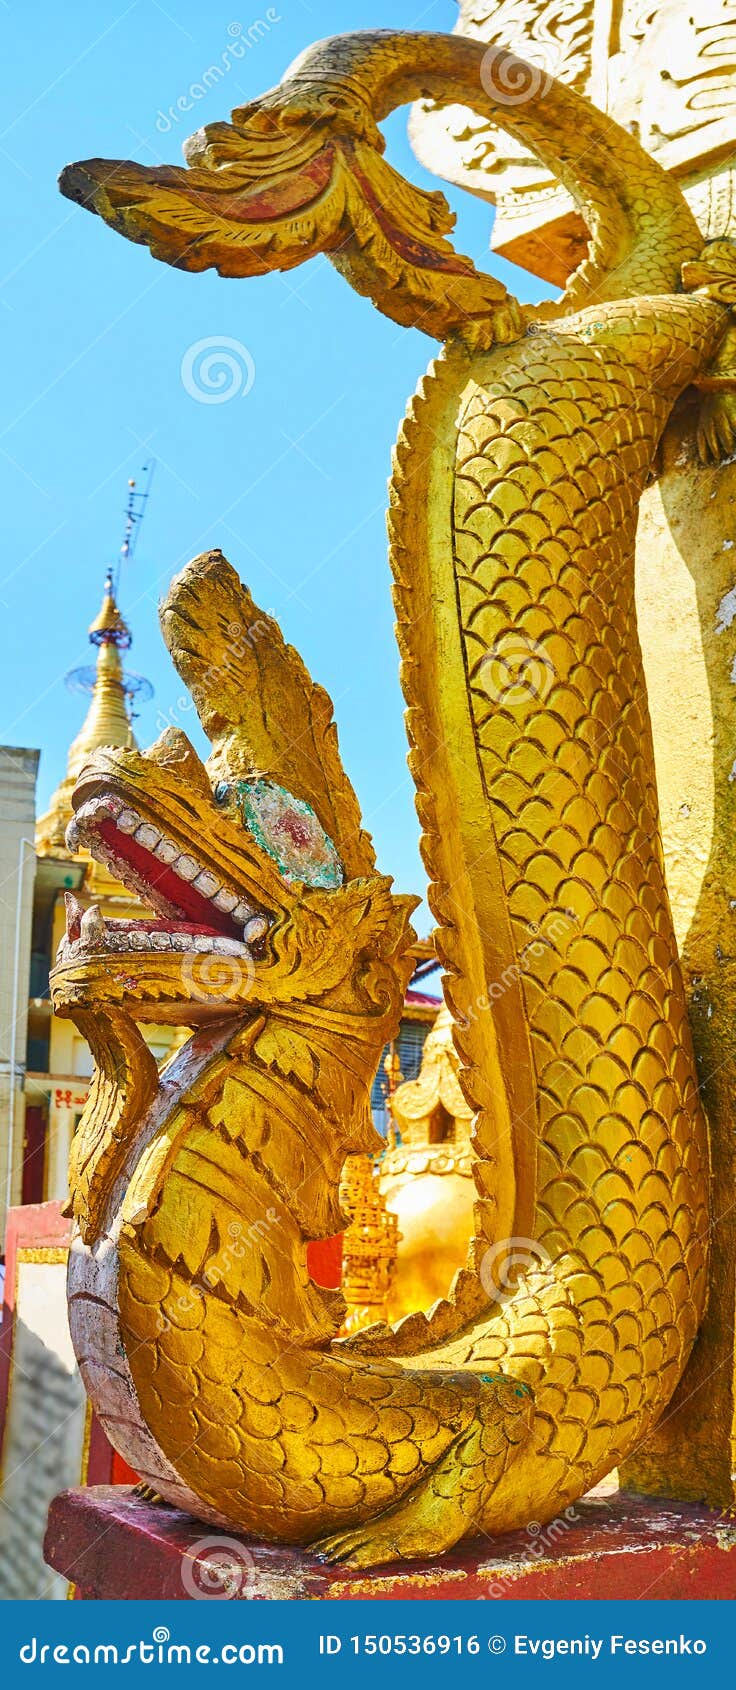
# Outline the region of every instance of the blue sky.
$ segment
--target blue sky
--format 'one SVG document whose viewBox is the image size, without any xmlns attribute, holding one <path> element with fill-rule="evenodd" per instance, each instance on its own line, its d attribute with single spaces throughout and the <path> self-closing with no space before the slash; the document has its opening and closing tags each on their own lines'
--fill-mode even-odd
<svg viewBox="0 0 736 1690">
<path fill-rule="evenodd" d="M 130 660 L 156 687 L 136 726 L 141 743 L 154 738 L 183 691 L 160 640 L 155 608 L 170 576 L 197 551 L 219 544 L 334 698 L 343 755 L 385 868 L 403 890 L 424 891 L 397 673 L 384 519 L 391 446 L 407 399 L 434 350 L 433 341 L 384 320 L 321 259 L 285 276 L 242 282 L 176 273 L 59 196 L 55 179 L 64 162 L 92 155 L 178 163 L 186 135 L 274 84 L 299 50 L 321 36 L 369 27 L 451 29 L 457 12 L 453 0 L 287 0 L 270 9 L 255 0 L 130 0 L 45 0 L 30 13 L 15 0 L 0 15 L 6 82 L 0 140 L 5 239 L 0 296 L 4 329 L 0 474 L 4 535 L 0 571 L 0 741 L 42 748 L 38 801 L 42 807 L 61 774 L 86 703 L 63 686 L 66 670 L 92 660 L 85 629 L 98 607 L 104 572 L 120 548 L 127 481 L 153 453 L 158 463 L 142 538 L 121 582 L 121 603 L 135 635 Z M 204 338 L 234 340 L 247 348 L 254 374 L 250 391 L 221 404 L 199 403 L 187 390 L 180 371 L 189 348 Z M 487 204 L 447 192 L 459 215 L 456 243 L 527 299 L 542 292 L 524 273 L 486 256 L 491 217 Z M 162 117 L 255 18 L 274 21 L 220 82 L 174 123 Z M 402 113 L 388 127 L 391 162 L 415 181 L 436 186 L 409 152 Z M 180 722 L 203 749 L 190 714 Z"/>
</svg>

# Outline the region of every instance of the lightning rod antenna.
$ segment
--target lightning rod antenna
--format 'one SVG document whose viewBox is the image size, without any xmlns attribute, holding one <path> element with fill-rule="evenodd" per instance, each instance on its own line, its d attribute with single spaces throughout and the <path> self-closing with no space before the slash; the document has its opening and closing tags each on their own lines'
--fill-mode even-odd
<svg viewBox="0 0 736 1690">
<path fill-rule="evenodd" d="M 121 567 L 123 563 L 131 561 L 135 552 L 149 497 L 155 468 L 155 458 L 151 457 L 142 467 L 143 486 L 140 490 L 134 478 L 129 479 L 123 538 L 118 557 L 111 573 L 114 596 L 118 597 Z"/>
</svg>

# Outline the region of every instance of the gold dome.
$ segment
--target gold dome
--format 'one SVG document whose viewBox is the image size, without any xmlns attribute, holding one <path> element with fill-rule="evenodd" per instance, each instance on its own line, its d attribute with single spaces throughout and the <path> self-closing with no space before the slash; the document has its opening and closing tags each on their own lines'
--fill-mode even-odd
<svg viewBox="0 0 736 1690">
<path fill-rule="evenodd" d="M 459 1062 L 453 1041 L 451 1012 L 443 1005 L 425 1042 L 419 1076 L 398 1086 L 391 1099 L 391 1115 L 402 1142 L 384 1154 L 378 1168 L 379 1189 L 389 1213 L 396 1217 L 398 1229 L 397 1256 L 388 1298 L 388 1317 L 392 1322 L 415 1310 L 428 1310 L 437 1299 L 446 1295 L 457 1270 L 465 1265 L 473 1227 L 473 1210 L 476 1194 L 472 1171 L 474 1157 L 470 1142 L 472 1114 L 461 1092 L 458 1078 Z"/>
</svg>

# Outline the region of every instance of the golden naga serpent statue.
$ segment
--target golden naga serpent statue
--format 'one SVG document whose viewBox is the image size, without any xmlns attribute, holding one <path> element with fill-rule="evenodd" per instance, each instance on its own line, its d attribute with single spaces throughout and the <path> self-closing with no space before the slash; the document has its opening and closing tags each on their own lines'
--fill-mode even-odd
<svg viewBox="0 0 736 1690">
<path fill-rule="evenodd" d="M 71 1326 L 86 1386 L 112 1441 L 163 1497 L 206 1519 L 359 1566 L 443 1551 L 465 1535 L 545 1521 L 577 1498 L 646 1437 L 681 1377 L 704 1311 L 708 1247 L 708 1149 L 663 870 L 650 731 L 635 618 L 633 562 L 638 503 L 671 410 L 689 385 L 704 388 L 700 450 L 715 455 L 733 444 L 727 309 L 736 297 L 736 259 L 726 240 L 706 248 L 678 186 L 623 132 L 582 98 L 507 55 L 457 37 L 379 32 L 327 40 L 303 54 L 279 87 L 193 138 L 186 170 L 92 161 L 67 170 L 62 189 L 171 264 L 241 277 L 291 267 L 322 250 L 384 313 L 448 341 L 412 400 L 396 446 L 390 521 L 399 639 L 424 849 L 469 1102 L 477 1112 L 477 1233 L 466 1268 L 433 1312 L 338 1343 L 336 1300 L 308 1280 L 304 1240 L 339 1228 L 338 1183 L 344 1155 L 371 1143 L 366 1094 L 381 1048 L 395 1027 L 407 975 L 410 907 L 379 874 L 338 754 L 329 702 L 217 552 L 196 560 L 174 583 L 162 612 L 164 635 L 214 747 L 207 768 L 175 729 L 147 753 L 100 752 L 80 778 L 72 834 L 158 910 L 157 922 L 113 924 L 73 908 L 53 979 L 54 1001 L 90 1038 L 97 1077 L 73 1146 L 70 1190 L 79 1233 L 70 1268 Z M 378 123 L 395 105 L 422 98 L 467 104 L 525 140 L 578 200 L 591 232 L 591 253 L 557 304 L 523 309 L 447 244 L 447 205 L 399 178 L 384 161 Z M 132 1019 L 192 1023 L 192 1040 L 160 1076 Z"/>
</svg>

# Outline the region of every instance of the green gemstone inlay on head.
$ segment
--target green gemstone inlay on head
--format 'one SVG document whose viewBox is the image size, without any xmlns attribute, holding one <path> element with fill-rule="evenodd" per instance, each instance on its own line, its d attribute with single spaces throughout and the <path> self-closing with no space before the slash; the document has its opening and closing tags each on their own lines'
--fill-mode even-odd
<svg viewBox="0 0 736 1690">
<path fill-rule="evenodd" d="M 234 782 L 232 788 L 236 795 L 243 822 L 256 841 L 271 857 L 287 882 L 299 882 L 314 888 L 333 890 L 342 885 L 344 878 L 342 866 L 334 846 L 322 827 L 313 809 L 306 801 L 296 798 L 281 786 L 264 779 Z"/>
</svg>

